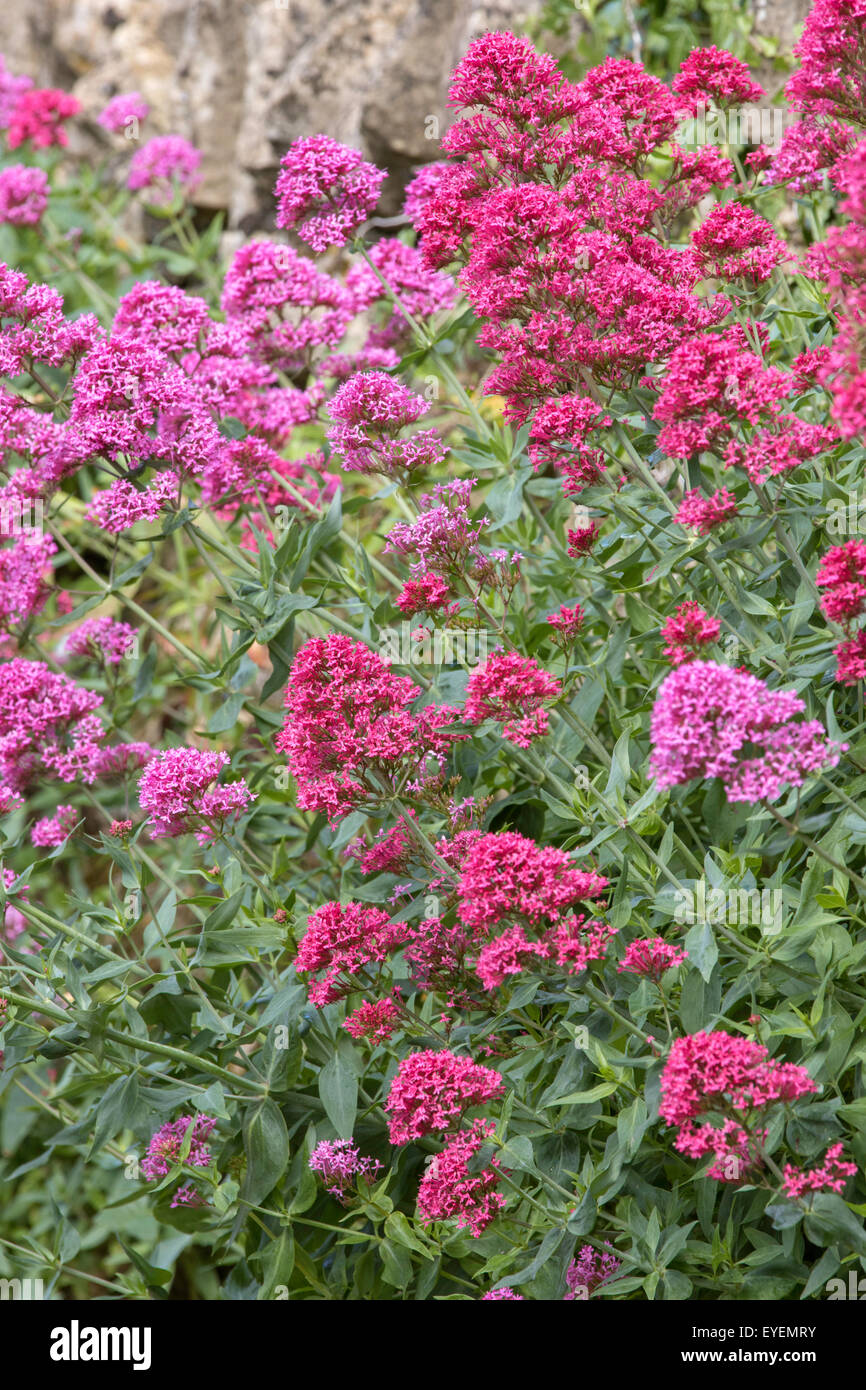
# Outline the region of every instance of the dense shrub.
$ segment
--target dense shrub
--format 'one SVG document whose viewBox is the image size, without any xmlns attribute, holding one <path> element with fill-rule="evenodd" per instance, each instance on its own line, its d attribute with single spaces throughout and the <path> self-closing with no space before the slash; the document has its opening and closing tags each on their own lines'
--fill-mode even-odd
<svg viewBox="0 0 866 1390">
<path fill-rule="evenodd" d="M 738 112 L 765 99 L 743 61 L 714 46 L 689 52 L 668 83 L 630 58 L 608 57 L 577 81 L 515 34 L 481 36 L 455 69 L 443 157 L 409 186 L 405 231 L 372 241 L 382 171 L 324 135 L 298 140 L 284 157 L 274 196 L 282 239 L 250 240 L 218 271 L 219 223 L 202 232 L 193 208 L 199 153 L 177 136 L 145 138 L 148 111 L 136 93 L 116 97 L 98 119 L 114 151 L 96 172 L 68 159 L 64 124 L 89 118 L 72 98 L 3 72 L 0 113 L 9 152 L 0 171 L 2 430 L 0 793 L 3 868 L 0 1270 L 44 1276 L 57 1295 L 229 1299 L 791 1299 L 827 1297 L 828 1282 L 866 1256 L 864 1017 L 866 544 L 860 540 L 866 397 L 866 94 L 861 53 L 865 0 L 817 0 L 786 90 L 793 121 L 777 149 L 743 140 Z M 117 228 L 132 193 L 163 228 L 147 247 Z M 793 196 L 809 245 L 777 215 Z"/>
</svg>

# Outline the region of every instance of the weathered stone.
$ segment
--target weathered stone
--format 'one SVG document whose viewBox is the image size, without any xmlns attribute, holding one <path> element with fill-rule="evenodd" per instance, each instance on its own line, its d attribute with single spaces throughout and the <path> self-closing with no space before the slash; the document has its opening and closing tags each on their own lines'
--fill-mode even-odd
<svg viewBox="0 0 866 1390">
<path fill-rule="evenodd" d="M 7 6 L 0 20 L 0 46 L 12 71 L 28 72 L 41 85 L 60 85 L 75 92 L 92 118 L 117 91 L 138 90 L 153 108 L 141 135 L 179 132 L 203 151 L 203 178 L 195 201 L 204 208 L 226 208 L 231 225 L 247 231 L 272 225 L 272 190 L 281 154 L 299 136 L 320 131 L 362 149 L 390 173 L 381 208 L 387 214 L 398 210 L 402 186 L 414 166 L 439 156 L 438 139 L 449 124 L 446 104 L 449 75 L 474 35 L 491 28 L 520 27 L 542 0 L 492 0 L 470 7 L 458 0 L 29 0 L 25 6 Z M 98 129 L 76 138 L 74 146 L 86 154 L 106 144 Z"/>
</svg>

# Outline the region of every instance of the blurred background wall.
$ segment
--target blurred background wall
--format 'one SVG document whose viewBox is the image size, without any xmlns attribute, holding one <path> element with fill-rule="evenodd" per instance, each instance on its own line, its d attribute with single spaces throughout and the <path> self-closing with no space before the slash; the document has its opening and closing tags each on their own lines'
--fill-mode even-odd
<svg viewBox="0 0 866 1390">
<path fill-rule="evenodd" d="M 203 182 L 195 197 L 198 206 L 228 210 L 230 224 L 246 231 L 271 224 L 273 184 L 281 155 L 296 137 L 321 131 L 365 150 L 370 158 L 393 173 L 383 212 L 398 212 L 400 191 L 410 169 L 439 155 L 435 129 L 447 126 L 446 98 L 450 72 L 473 36 L 489 28 L 519 28 L 539 5 L 535 0 L 488 0 L 475 6 L 463 0 L 26 0 L 20 5 L 7 4 L 0 19 L 0 47 L 11 70 L 30 74 L 39 85 L 70 89 L 94 116 L 113 93 L 136 90 L 152 105 L 145 135 L 178 132 L 203 151 Z"/>
<path fill-rule="evenodd" d="M 29 73 L 39 85 L 71 89 L 93 117 L 116 92 L 136 90 L 151 104 L 151 116 L 142 136 L 178 132 L 203 151 L 203 179 L 195 201 L 203 209 L 226 209 L 229 225 L 245 232 L 272 226 L 272 190 L 279 159 L 294 138 L 320 131 L 363 149 L 369 158 L 391 172 L 381 212 L 398 212 L 402 188 L 412 168 L 439 155 L 438 138 L 449 123 L 446 103 L 449 74 L 474 35 L 492 28 L 522 28 L 554 13 L 567 16 L 558 38 L 542 21 L 544 47 L 575 55 L 581 34 L 610 21 L 607 0 L 380 0 L 26 0 L 15 6 L 8 0 L 0 17 L 0 47 L 12 71 Z M 624 38 L 651 29 L 704 34 L 715 5 L 751 15 L 755 34 L 778 40 L 780 53 L 790 52 L 797 27 L 811 7 L 807 0 L 619 0 L 615 26 Z M 95 126 L 79 152 L 87 155 L 104 138 Z M 771 87 L 773 73 L 758 66 L 757 77 Z M 655 65 L 664 58 L 655 45 Z M 674 71 L 682 55 L 672 55 Z"/>
</svg>

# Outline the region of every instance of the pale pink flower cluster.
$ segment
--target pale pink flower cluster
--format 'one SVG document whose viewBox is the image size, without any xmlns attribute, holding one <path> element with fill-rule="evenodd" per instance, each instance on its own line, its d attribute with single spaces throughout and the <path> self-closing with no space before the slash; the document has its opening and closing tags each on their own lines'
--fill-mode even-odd
<svg viewBox="0 0 866 1390">
<path fill-rule="evenodd" d="M 651 718 L 651 769 L 660 786 L 667 787 L 702 778 L 720 778 L 729 802 L 775 801 L 786 788 L 801 786 L 808 776 L 835 766 L 847 745 L 829 741 L 819 721 L 800 721 L 795 717 L 805 710 L 805 702 L 792 690 L 772 691 L 751 672 L 694 659 L 673 670 L 659 687 Z"/>
<path fill-rule="evenodd" d="M 221 771 L 229 762 L 229 755 L 223 751 L 213 751 L 186 747 L 169 749 L 158 753 L 150 759 L 138 783 L 139 801 L 142 809 L 149 815 L 151 837 L 174 837 L 193 832 L 201 845 L 210 844 L 225 827 L 238 819 L 248 808 L 255 795 L 249 789 L 244 779 L 224 784 L 216 783 Z"/>
</svg>

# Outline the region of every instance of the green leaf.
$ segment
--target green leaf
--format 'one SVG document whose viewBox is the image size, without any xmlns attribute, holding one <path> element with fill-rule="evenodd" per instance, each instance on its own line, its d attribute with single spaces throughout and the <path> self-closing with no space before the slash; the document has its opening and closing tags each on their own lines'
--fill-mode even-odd
<svg viewBox="0 0 866 1390">
<path fill-rule="evenodd" d="M 328 1117 L 340 1138 L 351 1139 L 357 1110 L 358 1084 L 357 1074 L 347 1060 L 343 1052 L 338 1050 L 330 1056 L 319 1076 L 319 1094 Z"/>
<path fill-rule="evenodd" d="M 247 1162 L 246 1170 L 239 1194 L 239 1201 L 258 1206 L 273 1189 L 288 1165 L 289 1154 L 288 1135 L 282 1112 L 272 1100 L 266 1098 L 248 1111 L 243 1127 L 243 1141 Z"/>
</svg>

